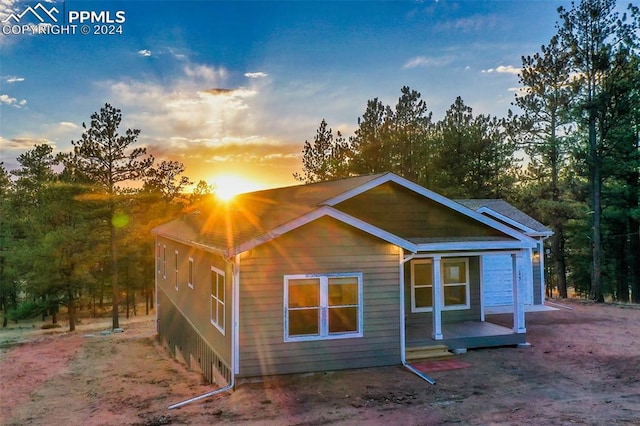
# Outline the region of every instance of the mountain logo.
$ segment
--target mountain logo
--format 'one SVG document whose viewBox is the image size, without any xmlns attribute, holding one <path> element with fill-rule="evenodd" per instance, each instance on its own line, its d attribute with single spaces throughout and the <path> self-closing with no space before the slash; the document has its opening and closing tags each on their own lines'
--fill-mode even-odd
<svg viewBox="0 0 640 426">
<path fill-rule="evenodd" d="M 25 16 L 31 16 L 35 18 L 39 23 L 57 23 L 58 21 L 57 15 L 60 11 L 54 6 L 50 8 L 52 9 L 48 9 L 39 2 L 35 7 L 28 6 L 20 13 L 12 13 L 6 18 L 1 22 L 6 23 L 12 20 L 16 23 L 20 23 L 23 18 L 26 19 Z"/>
</svg>

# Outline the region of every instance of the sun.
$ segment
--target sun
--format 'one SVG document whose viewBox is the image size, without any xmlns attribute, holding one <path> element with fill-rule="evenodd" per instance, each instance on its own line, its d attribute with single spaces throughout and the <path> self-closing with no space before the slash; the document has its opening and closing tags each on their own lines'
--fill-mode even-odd
<svg viewBox="0 0 640 426">
<path fill-rule="evenodd" d="M 220 175 L 213 178 L 214 188 L 214 192 L 219 199 L 226 201 L 230 200 L 238 194 L 248 192 L 254 191 L 260 188 L 259 184 L 241 177 L 233 175 Z"/>
</svg>

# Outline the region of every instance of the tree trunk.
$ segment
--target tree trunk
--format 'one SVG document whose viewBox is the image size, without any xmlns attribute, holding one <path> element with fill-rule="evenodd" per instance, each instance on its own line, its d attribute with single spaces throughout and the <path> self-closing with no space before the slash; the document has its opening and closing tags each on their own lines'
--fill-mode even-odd
<svg viewBox="0 0 640 426">
<path fill-rule="evenodd" d="M 592 231 L 592 271 L 591 278 L 590 299 L 600 303 L 604 302 L 604 298 L 601 283 L 602 278 L 601 273 L 601 253 L 602 249 L 601 238 L 601 174 L 598 147 L 597 146 L 596 123 L 595 113 L 592 109 L 589 113 L 589 155 L 591 171 Z M 589 108 L 593 108 L 592 104 Z"/>
<path fill-rule="evenodd" d="M 72 290 L 68 290 L 68 313 L 69 327 L 69 331 L 71 332 L 75 331 L 76 325 L 76 311 L 74 295 Z"/>
<path fill-rule="evenodd" d="M 119 323 L 119 293 L 118 270 L 117 234 L 115 224 L 114 226 L 113 220 L 115 213 L 115 204 L 112 198 L 110 202 L 110 222 L 111 220 L 110 229 L 111 244 L 112 270 L 112 329 L 120 328 Z"/>
</svg>

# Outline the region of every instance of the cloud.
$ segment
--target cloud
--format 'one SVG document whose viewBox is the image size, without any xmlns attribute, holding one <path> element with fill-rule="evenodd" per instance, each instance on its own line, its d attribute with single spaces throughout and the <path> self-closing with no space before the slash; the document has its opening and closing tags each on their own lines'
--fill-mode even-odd
<svg viewBox="0 0 640 426">
<path fill-rule="evenodd" d="M 27 102 L 26 100 L 19 100 L 6 94 L 2 94 L 1 96 L 0 94 L 0 103 L 18 108 L 22 108 L 22 107 L 26 106 Z"/>
<path fill-rule="evenodd" d="M 500 24 L 500 19 L 494 15 L 475 15 L 473 16 L 446 21 L 436 24 L 434 27 L 435 31 L 448 32 L 454 31 L 459 32 L 476 32 L 480 31 L 484 32 L 498 28 Z"/>
<path fill-rule="evenodd" d="M 248 72 L 244 74 L 245 76 L 245 77 L 253 79 L 258 78 L 264 78 L 268 76 L 268 74 L 263 72 Z"/>
<path fill-rule="evenodd" d="M 24 151 L 32 149 L 36 145 L 44 144 L 48 144 L 55 147 L 54 143 L 47 138 L 35 137 L 16 137 L 8 139 L 0 136 L 0 146 L 3 150 L 7 150 Z"/>
<path fill-rule="evenodd" d="M 63 121 L 58 123 L 62 128 L 75 129 L 79 128 L 78 127 L 75 123 Z"/>
<path fill-rule="evenodd" d="M 402 69 L 410 69 L 420 67 L 438 67 L 447 65 L 451 63 L 452 59 L 448 57 L 435 58 L 431 58 L 423 56 L 418 56 L 411 59 L 403 65 Z"/>
<path fill-rule="evenodd" d="M 113 103 L 121 106 L 126 120 L 142 130 L 141 140 L 145 139 L 150 142 L 156 138 L 166 141 L 181 139 L 196 143 L 217 144 L 222 143 L 230 138 L 248 138 L 255 135 L 255 117 L 253 117 L 250 102 L 257 94 L 256 90 L 244 87 L 234 88 L 225 88 L 227 71 L 223 68 L 219 68 L 206 65 L 190 64 L 182 68 L 182 74 L 167 82 L 141 81 L 118 81 L 105 83 Z"/>
<path fill-rule="evenodd" d="M 13 76 L 8 76 L 5 78 L 5 82 L 10 84 L 12 83 L 21 82 L 25 81 L 25 78 L 21 77 Z"/>
<path fill-rule="evenodd" d="M 199 80 L 210 81 L 218 81 L 226 77 L 227 71 L 223 68 L 219 68 L 217 69 L 213 67 L 205 65 L 188 65 L 184 67 L 184 72 L 187 77 Z"/>
<path fill-rule="evenodd" d="M 143 49 L 136 52 L 140 55 L 146 57 L 150 57 L 152 54 L 153 53 L 149 50 L 147 49 Z"/>
<path fill-rule="evenodd" d="M 483 73 L 503 73 L 517 75 L 521 73 L 521 68 L 517 68 L 510 65 L 506 66 L 501 65 L 496 68 L 492 68 L 480 71 Z"/>
</svg>

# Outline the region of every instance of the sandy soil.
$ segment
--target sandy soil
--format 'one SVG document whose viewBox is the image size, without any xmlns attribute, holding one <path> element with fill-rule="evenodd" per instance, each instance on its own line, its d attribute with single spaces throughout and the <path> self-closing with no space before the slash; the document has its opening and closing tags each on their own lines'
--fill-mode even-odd
<svg viewBox="0 0 640 426">
<path fill-rule="evenodd" d="M 455 357 L 470 367 L 429 373 L 439 382 L 432 386 L 400 367 L 391 367 L 275 377 L 244 382 L 232 393 L 225 393 L 173 410 L 166 407 L 212 390 L 197 373 L 188 371 L 155 341 L 152 316 L 121 321 L 125 333 L 102 335 L 100 331 L 108 328 L 108 324 L 84 324 L 74 333 L 25 329 L 0 331 L 0 425 L 137 425 L 237 423 L 270 425 L 375 424 L 420 425 L 455 423 L 462 424 L 501 424 L 586 425 L 640 424 L 640 308 L 561 302 L 571 309 L 526 314 L 530 348 L 503 348 L 476 350 Z M 509 314 L 490 318 L 505 325 L 510 323 Z"/>
</svg>

